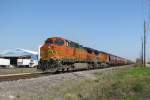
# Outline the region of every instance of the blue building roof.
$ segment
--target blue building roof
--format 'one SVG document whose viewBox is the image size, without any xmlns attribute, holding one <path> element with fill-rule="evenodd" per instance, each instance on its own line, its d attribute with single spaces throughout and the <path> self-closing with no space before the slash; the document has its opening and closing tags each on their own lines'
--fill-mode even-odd
<svg viewBox="0 0 150 100">
<path fill-rule="evenodd" d="M 30 56 L 35 59 L 37 58 L 38 60 L 37 56 L 38 58 L 38 53 L 34 53 L 36 52 L 32 53 L 32 51 L 30 52 L 29 50 L 19 49 L 14 49 L 12 50 L 7 50 L 3 51 L 0 53 L 0 57 L 23 57 Z"/>
</svg>

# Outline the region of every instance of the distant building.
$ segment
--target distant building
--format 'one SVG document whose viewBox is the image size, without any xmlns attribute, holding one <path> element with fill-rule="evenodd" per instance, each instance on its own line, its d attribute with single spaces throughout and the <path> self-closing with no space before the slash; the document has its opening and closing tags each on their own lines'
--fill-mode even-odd
<svg viewBox="0 0 150 100">
<path fill-rule="evenodd" d="M 138 58 L 136 60 L 137 65 L 138 64 L 142 64 L 142 59 Z"/>
<path fill-rule="evenodd" d="M 9 67 L 10 65 L 10 60 L 9 59 L 1 58 L 0 59 L 0 67 Z"/>
<path fill-rule="evenodd" d="M 17 67 L 34 67 L 38 65 L 38 52 L 30 51 L 31 50 L 19 49 L 14 49 L 12 50 L 6 50 L 1 52 L 0 55 L 0 66 L 4 66 Z"/>
</svg>

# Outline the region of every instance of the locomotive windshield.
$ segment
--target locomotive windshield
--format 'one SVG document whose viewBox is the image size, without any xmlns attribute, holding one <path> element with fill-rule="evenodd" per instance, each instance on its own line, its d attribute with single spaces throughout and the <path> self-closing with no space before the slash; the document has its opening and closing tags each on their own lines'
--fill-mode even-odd
<svg viewBox="0 0 150 100">
<path fill-rule="evenodd" d="M 64 45 L 64 41 L 62 40 L 57 40 L 56 39 L 55 44 L 60 46 Z"/>
<path fill-rule="evenodd" d="M 49 40 L 45 41 L 46 44 L 50 45 L 54 44 L 52 45 L 56 45 L 60 46 L 64 45 L 64 40 L 58 39 L 54 40 Z"/>
</svg>

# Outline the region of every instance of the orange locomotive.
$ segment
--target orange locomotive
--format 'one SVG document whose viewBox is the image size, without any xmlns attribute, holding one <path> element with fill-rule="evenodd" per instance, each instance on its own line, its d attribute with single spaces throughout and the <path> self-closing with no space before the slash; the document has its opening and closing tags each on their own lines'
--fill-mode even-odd
<svg viewBox="0 0 150 100">
<path fill-rule="evenodd" d="M 83 46 L 79 44 L 63 38 L 57 37 L 53 37 L 47 39 L 44 44 L 40 49 L 40 59 L 38 69 L 40 69 L 44 71 L 50 70 L 52 71 L 56 71 L 73 70 L 77 68 L 75 65 L 75 64 L 80 63 L 88 65 L 83 68 L 91 69 L 89 68 L 106 67 L 112 65 L 121 65 L 128 64 L 128 60 L 103 52 L 91 48 L 85 47 L 83 47 Z"/>
</svg>

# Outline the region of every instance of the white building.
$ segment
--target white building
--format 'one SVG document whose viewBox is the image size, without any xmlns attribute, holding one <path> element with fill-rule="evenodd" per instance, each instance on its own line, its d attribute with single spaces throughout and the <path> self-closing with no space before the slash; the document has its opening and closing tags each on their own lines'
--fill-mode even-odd
<svg viewBox="0 0 150 100">
<path fill-rule="evenodd" d="M 10 59 L 0 58 L 0 66 L 3 67 L 9 67 L 10 65 Z"/>
<path fill-rule="evenodd" d="M 0 66 L 8 66 L 23 67 L 34 67 L 38 65 L 38 52 L 30 51 L 31 50 L 19 49 L 15 49 L 11 50 L 6 50 L 0 53 Z"/>
</svg>

